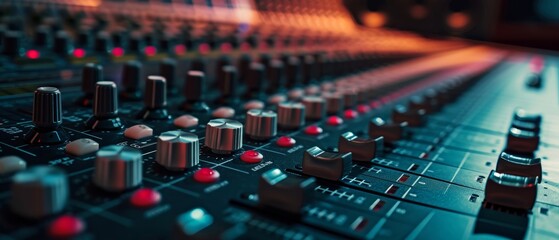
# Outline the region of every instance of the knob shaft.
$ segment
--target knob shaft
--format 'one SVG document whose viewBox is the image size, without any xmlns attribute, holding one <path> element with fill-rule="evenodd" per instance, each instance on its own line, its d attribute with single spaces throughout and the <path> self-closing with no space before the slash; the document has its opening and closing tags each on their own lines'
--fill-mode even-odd
<svg viewBox="0 0 559 240">
<path fill-rule="evenodd" d="M 211 149 L 211 151 L 217 154 L 229 154 L 241 148 L 243 143 L 243 125 L 239 122 L 234 120 L 226 119 L 214 119 L 209 121 L 206 127 L 205 137 L 205 145 Z"/>
<path fill-rule="evenodd" d="M 26 134 L 26 140 L 30 143 L 35 143 L 54 144 L 63 142 L 67 139 L 67 135 L 59 127 L 62 123 L 62 110 L 61 93 L 57 88 L 51 87 L 39 87 L 34 93 L 32 116 L 32 121 L 35 127 Z"/>
<path fill-rule="evenodd" d="M 277 116 L 275 112 L 271 111 L 266 111 L 258 109 L 252 109 L 247 112 L 246 119 L 246 125 L 245 132 L 249 138 L 256 140 L 264 140 L 269 139 L 277 135 Z"/>
<path fill-rule="evenodd" d="M 138 186 L 142 181 L 142 156 L 141 152 L 135 149 L 125 146 L 110 145 L 102 148 L 97 153 L 97 157 L 95 161 L 95 167 L 93 181 L 99 188 L 111 192 L 119 192 Z"/>
<path fill-rule="evenodd" d="M 249 73 L 246 80 L 247 88 L 246 95 L 245 93 L 245 98 L 254 99 L 265 99 L 265 85 L 266 81 L 265 76 L 265 70 L 266 70 L 264 65 L 260 63 L 253 62 L 251 63 Z"/>
<path fill-rule="evenodd" d="M 198 112 L 205 113 L 209 111 L 208 105 L 204 102 L 205 98 L 206 83 L 205 78 L 205 74 L 201 71 L 189 71 L 187 75 L 186 81 L 184 85 L 183 92 L 185 97 L 185 101 L 183 105 L 183 109 L 187 111 Z"/>
<path fill-rule="evenodd" d="M 92 129 L 104 130 L 108 130 L 120 128 L 123 126 L 121 121 L 117 114 L 118 114 L 118 103 L 117 88 L 115 82 L 105 81 L 101 81 L 96 84 L 95 96 L 93 106 L 93 116 L 88 119 L 86 125 Z"/>
<path fill-rule="evenodd" d="M 161 62 L 159 72 L 161 76 L 165 78 L 167 87 L 166 86 L 168 95 L 173 95 L 177 94 L 176 77 L 176 66 L 177 64 L 175 60 L 171 59 L 165 59 Z"/>
<path fill-rule="evenodd" d="M 13 178 L 11 189 L 12 194 L 10 203 L 11 209 L 16 214 L 25 218 L 34 219 L 42 218 L 62 211 L 67 203 L 69 193 L 67 176 L 63 171 L 57 168 L 49 166 L 36 166 L 17 173 Z"/>
<path fill-rule="evenodd" d="M 91 63 L 87 63 L 82 70 L 82 85 L 81 87 L 83 94 L 82 98 L 80 99 L 78 103 L 83 106 L 91 106 L 94 95 L 97 82 L 103 81 L 103 66 Z"/>
<path fill-rule="evenodd" d="M 286 129 L 297 129 L 305 124 L 305 106 L 300 103 L 286 102 L 288 103 L 280 103 L 278 106 L 278 123 L 279 127 Z"/>
<path fill-rule="evenodd" d="M 167 169 L 173 171 L 180 171 L 195 166 L 199 164 L 199 140 L 197 135 L 190 133 L 184 132 L 180 130 L 170 131 L 164 132 L 158 137 L 156 162 L 158 163 Z"/>
<path fill-rule="evenodd" d="M 227 65 L 222 67 L 220 75 L 218 75 L 222 78 L 217 80 L 220 81 L 219 87 L 221 92 L 221 96 L 218 100 L 218 103 L 230 106 L 236 106 L 239 102 L 239 98 L 237 94 L 238 75 L 237 70 L 234 66 Z"/>
<path fill-rule="evenodd" d="M 141 97 L 140 85 L 142 76 L 142 64 L 137 61 L 129 61 L 123 66 L 122 77 L 122 85 L 123 89 L 121 93 L 122 97 L 129 100 L 139 100 Z"/>
</svg>

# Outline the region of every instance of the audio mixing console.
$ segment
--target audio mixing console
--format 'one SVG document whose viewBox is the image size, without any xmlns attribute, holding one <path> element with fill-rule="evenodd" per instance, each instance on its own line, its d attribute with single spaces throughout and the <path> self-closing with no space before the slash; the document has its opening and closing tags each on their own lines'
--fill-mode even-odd
<svg viewBox="0 0 559 240">
<path fill-rule="evenodd" d="M 500 239 L 559 239 L 559 202 L 559 110 L 559 58 L 551 53 L 540 53 L 457 40 L 429 39 L 405 32 L 362 28 L 355 25 L 339 0 L 276 1 L 91 1 L 11 1 L 0 2 L 0 239 Z"/>
</svg>

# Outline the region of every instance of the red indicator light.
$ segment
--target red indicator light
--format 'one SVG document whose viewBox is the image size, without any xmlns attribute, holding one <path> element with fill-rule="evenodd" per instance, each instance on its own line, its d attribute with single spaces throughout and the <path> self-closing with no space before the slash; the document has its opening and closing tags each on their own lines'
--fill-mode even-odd
<svg viewBox="0 0 559 240">
<path fill-rule="evenodd" d="M 185 46 L 181 44 L 174 46 L 174 51 L 176 55 L 183 55 L 185 54 L 187 50 Z"/>
<path fill-rule="evenodd" d="M 38 59 L 40 56 L 40 52 L 36 50 L 28 50 L 26 53 L 26 57 L 30 59 Z"/>
<path fill-rule="evenodd" d="M 144 49 L 144 51 L 145 55 L 149 56 L 153 56 L 157 54 L 157 49 L 153 46 L 146 46 Z"/>
<path fill-rule="evenodd" d="M 114 57 L 119 57 L 123 56 L 125 52 L 123 48 L 119 47 L 114 47 L 116 48 L 113 48 L 111 52 Z"/>
<path fill-rule="evenodd" d="M 201 43 L 198 47 L 199 52 L 202 54 L 207 54 L 211 49 L 209 44 L 205 43 Z"/>
<path fill-rule="evenodd" d="M 74 53 L 72 53 L 75 58 L 82 58 L 86 55 L 86 51 L 84 49 L 80 48 L 76 48 L 73 52 Z"/>
</svg>

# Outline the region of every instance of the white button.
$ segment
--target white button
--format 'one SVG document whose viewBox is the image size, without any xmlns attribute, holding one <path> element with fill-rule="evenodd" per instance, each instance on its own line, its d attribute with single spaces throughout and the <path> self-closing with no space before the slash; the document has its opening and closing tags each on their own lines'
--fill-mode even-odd
<svg viewBox="0 0 559 240">
<path fill-rule="evenodd" d="M 96 142 L 90 139 L 86 138 L 81 138 L 83 139 L 78 139 L 71 142 L 66 145 L 65 149 L 67 153 L 76 156 L 80 156 L 97 151 L 99 148 L 99 144 Z"/>
<path fill-rule="evenodd" d="M 234 116 L 235 112 L 235 110 L 229 107 L 220 107 L 213 111 L 212 116 L 218 118 L 229 118 Z"/>
<path fill-rule="evenodd" d="M 282 94 L 276 94 L 271 96 L 267 99 L 267 100 L 269 104 L 271 104 L 276 105 L 287 100 L 286 96 Z"/>
<path fill-rule="evenodd" d="M 293 100 L 297 100 L 304 96 L 304 90 L 300 89 L 293 89 L 288 92 L 288 95 L 289 99 Z"/>
<path fill-rule="evenodd" d="M 264 107 L 264 103 L 262 101 L 256 100 L 252 100 L 250 101 L 249 101 L 244 104 L 244 108 L 245 110 L 258 109 L 263 109 Z"/>
<path fill-rule="evenodd" d="M 174 125 L 180 128 L 186 128 L 193 127 L 197 126 L 199 122 L 198 118 L 188 114 L 185 114 L 175 119 L 173 123 L 174 123 Z"/>
<path fill-rule="evenodd" d="M 6 174 L 23 170 L 26 168 L 26 163 L 24 160 L 17 156 L 6 156 L 0 158 L 0 175 Z"/>
<path fill-rule="evenodd" d="M 153 129 L 147 126 L 142 124 L 138 124 L 128 128 L 124 131 L 124 136 L 128 138 L 135 139 L 135 140 L 144 138 L 149 137 L 153 135 Z"/>
</svg>

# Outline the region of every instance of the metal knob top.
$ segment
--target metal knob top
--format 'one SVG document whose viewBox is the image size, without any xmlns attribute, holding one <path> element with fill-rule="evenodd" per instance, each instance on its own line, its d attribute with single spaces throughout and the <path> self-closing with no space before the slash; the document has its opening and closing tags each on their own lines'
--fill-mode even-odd
<svg viewBox="0 0 559 240">
<path fill-rule="evenodd" d="M 95 169 L 93 178 L 93 182 L 101 189 L 112 192 L 118 192 L 138 186 L 142 180 L 142 156 L 141 152 L 135 149 L 125 146 L 109 145 L 98 150 L 95 165 Z"/>
<path fill-rule="evenodd" d="M 212 152 L 219 154 L 229 154 L 236 150 L 240 149 L 242 147 L 243 137 L 243 125 L 239 122 L 234 120 L 226 119 L 214 119 L 209 121 L 206 127 L 206 132 L 205 145 L 210 148 Z"/>
<path fill-rule="evenodd" d="M 301 127 L 305 124 L 305 106 L 300 103 L 287 102 L 285 103 L 280 103 L 278 106 L 278 123 L 279 127 L 287 129 L 293 129 Z"/>
<path fill-rule="evenodd" d="M 157 151 L 156 162 L 169 170 L 175 171 L 176 170 L 183 170 L 195 166 L 199 164 L 199 140 L 197 135 L 178 130 L 174 131 L 163 132 L 158 138 L 157 143 Z"/>
<path fill-rule="evenodd" d="M 257 140 L 261 140 L 268 139 L 274 137 L 277 133 L 277 114 L 272 111 L 266 111 L 258 109 L 252 109 L 247 112 L 246 117 L 246 125 L 245 132 L 249 138 Z"/>
</svg>

